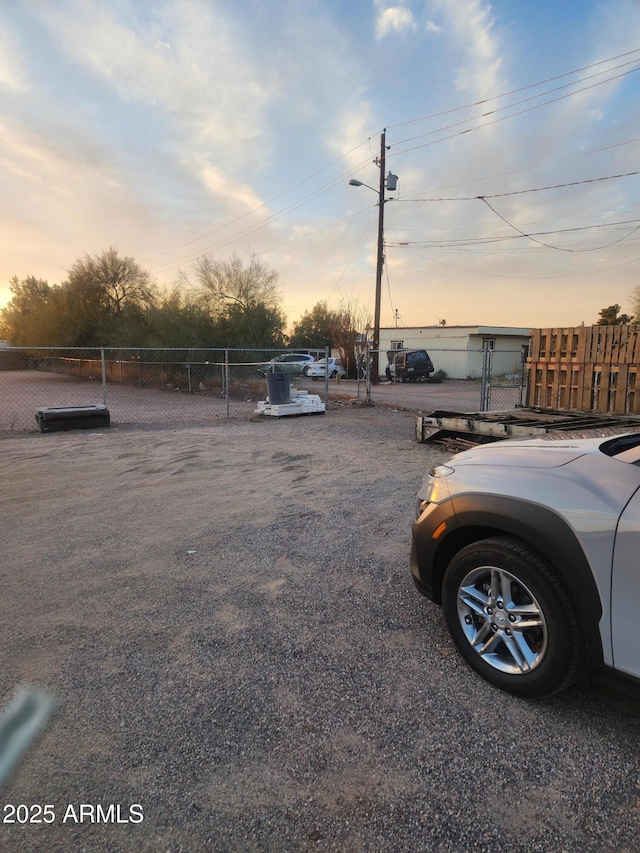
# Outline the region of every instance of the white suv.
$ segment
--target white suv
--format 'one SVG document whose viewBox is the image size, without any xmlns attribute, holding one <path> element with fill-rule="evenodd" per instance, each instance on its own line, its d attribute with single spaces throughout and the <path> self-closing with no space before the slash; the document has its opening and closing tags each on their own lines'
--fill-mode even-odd
<svg viewBox="0 0 640 853">
<path fill-rule="evenodd" d="M 582 667 L 640 686 L 640 455 L 640 432 L 609 438 L 570 439 L 551 434 L 536 439 L 499 441 L 466 451 L 435 467 L 419 492 L 412 540 L 411 567 L 415 584 L 422 593 L 442 606 L 448 629 L 461 654 L 478 673 L 498 687 L 517 695 L 531 697 L 557 692 L 573 683 Z"/>
</svg>

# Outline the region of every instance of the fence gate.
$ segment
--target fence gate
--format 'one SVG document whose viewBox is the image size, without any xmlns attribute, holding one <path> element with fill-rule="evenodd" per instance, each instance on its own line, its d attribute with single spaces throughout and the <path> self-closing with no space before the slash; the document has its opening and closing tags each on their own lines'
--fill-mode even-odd
<svg viewBox="0 0 640 853">
<path fill-rule="evenodd" d="M 482 368 L 480 410 L 484 412 L 502 409 L 511 409 L 515 405 L 522 406 L 526 397 L 527 373 L 526 368 L 527 348 L 522 348 L 521 352 L 505 353 L 496 350 L 490 346 L 489 342 L 485 342 L 482 353 Z M 497 385 L 494 381 L 494 370 L 496 362 L 496 353 L 502 360 L 502 365 L 498 369 L 501 374 L 501 380 Z M 504 373 L 504 356 L 512 356 L 511 373 Z"/>
</svg>

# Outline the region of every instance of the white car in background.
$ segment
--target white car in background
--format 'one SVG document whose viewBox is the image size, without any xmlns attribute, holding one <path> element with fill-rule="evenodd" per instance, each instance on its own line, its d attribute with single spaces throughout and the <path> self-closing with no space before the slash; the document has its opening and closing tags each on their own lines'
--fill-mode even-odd
<svg viewBox="0 0 640 853">
<path fill-rule="evenodd" d="M 326 375 L 327 369 L 326 359 L 322 359 L 309 365 L 306 375 L 316 381 L 320 379 L 324 379 Z M 328 372 L 329 378 L 346 378 L 347 372 L 340 360 L 335 358 L 328 358 Z"/>
</svg>

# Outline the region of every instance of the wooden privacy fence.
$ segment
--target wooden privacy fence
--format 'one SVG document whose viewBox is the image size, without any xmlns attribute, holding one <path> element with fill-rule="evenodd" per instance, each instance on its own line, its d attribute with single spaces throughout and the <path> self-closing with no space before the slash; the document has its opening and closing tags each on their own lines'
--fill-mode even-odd
<svg viewBox="0 0 640 853">
<path fill-rule="evenodd" d="M 542 329 L 532 331 L 531 343 L 528 364 L 530 370 L 529 389 L 527 405 L 590 412 L 625 414 L 640 414 L 640 397 L 638 385 L 638 373 L 640 369 L 640 325 L 627 325 Z"/>
</svg>

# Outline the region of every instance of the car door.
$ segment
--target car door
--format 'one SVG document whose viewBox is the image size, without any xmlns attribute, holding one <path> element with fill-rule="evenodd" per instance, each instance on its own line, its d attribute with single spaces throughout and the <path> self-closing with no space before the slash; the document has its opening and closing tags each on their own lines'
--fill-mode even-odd
<svg viewBox="0 0 640 853">
<path fill-rule="evenodd" d="M 283 368 L 285 372 L 294 373 L 301 371 L 300 357 L 295 354 L 287 354 L 283 359 Z"/>
<path fill-rule="evenodd" d="M 414 354 L 415 356 L 415 372 L 416 376 L 423 377 L 428 375 L 427 364 L 427 359 L 426 352 L 422 351 L 419 351 Z"/>
<path fill-rule="evenodd" d="M 640 677 L 640 509 L 640 491 L 638 489 L 627 504 L 619 520 L 616 537 L 613 557 L 611 595 L 611 616 L 613 657 L 615 669 L 633 676 Z"/>
</svg>

